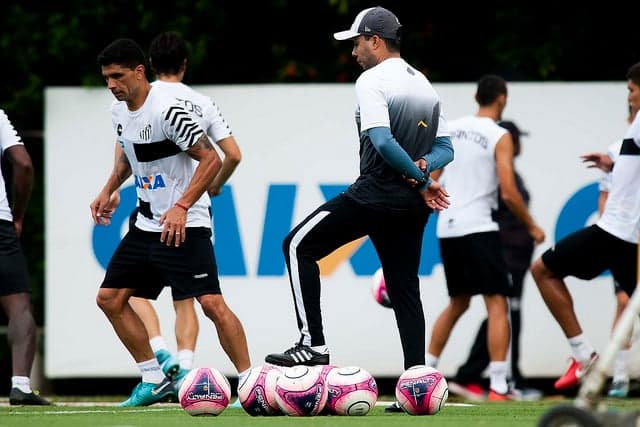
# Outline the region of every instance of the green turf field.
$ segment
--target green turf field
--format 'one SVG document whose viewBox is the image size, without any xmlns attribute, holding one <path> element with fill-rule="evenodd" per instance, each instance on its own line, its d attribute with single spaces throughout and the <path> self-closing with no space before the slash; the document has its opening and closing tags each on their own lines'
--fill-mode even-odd
<svg viewBox="0 0 640 427">
<path fill-rule="evenodd" d="M 0 426 L 28 427 L 33 426 L 60 427 L 147 426 L 151 427 L 212 425 L 225 427 L 254 426 L 326 426 L 339 427 L 362 426 L 384 427 L 409 426 L 447 427 L 470 426 L 476 427 L 483 426 L 500 427 L 523 426 L 535 426 L 542 415 L 555 405 L 571 404 L 573 400 L 547 399 L 537 402 L 519 402 L 489 403 L 462 405 L 453 401 L 448 403 L 440 413 L 434 416 L 412 416 L 405 414 L 384 414 L 384 406 L 377 406 L 367 416 L 358 417 L 317 416 L 304 418 L 283 416 L 269 417 L 250 417 L 242 409 L 228 408 L 217 417 L 191 417 L 176 404 L 159 404 L 148 407 L 123 409 L 114 407 L 112 403 L 87 400 L 80 402 L 65 398 L 54 399 L 57 405 L 52 407 L 9 407 L 5 404 L 0 407 Z M 612 410 L 631 411 L 640 407 L 640 399 L 604 400 Z"/>
</svg>

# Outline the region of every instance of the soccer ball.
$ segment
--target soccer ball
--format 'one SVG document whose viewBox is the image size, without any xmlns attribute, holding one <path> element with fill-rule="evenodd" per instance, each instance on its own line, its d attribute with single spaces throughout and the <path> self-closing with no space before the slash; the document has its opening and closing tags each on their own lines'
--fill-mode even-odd
<svg viewBox="0 0 640 427">
<path fill-rule="evenodd" d="M 238 388 L 238 397 L 241 405 L 248 414 L 253 416 L 264 415 L 276 415 L 281 413 L 275 395 L 276 383 L 281 371 L 273 365 L 254 366 Z"/>
<path fill-rule="evenodd" d="M 399 378 L 396 385 L 395 394 L 397 401 L 404 411 L 412 415 L 433 415 L 439 412 L 444 405 L 448 397 L 448 385 L 445 378 L 437 369 L 423 365 L 416 365 L 406 370 Z"/>
<path fill-rule="evenodd" d="M 322 374 L 322 370 L 312 367 L 300 365 L 286 368 L 278 378 L 276 384 L 276 400 L 283 413 L 292 416 L 313 416 L 319 414 L 323 409 L 327 400 L 327 388 Z"/>
<path fill-rule="evenodd" d="M 185 376 L 179 389 L 178 396 L 179 401 L 183 409 L 192 416 L 217 416 L 228 406 L 231 395 L 230 385 L 226 377 L 214 368 L 197 368 L 192 370 Z"/>
<path fill-rule="evenodd" d="M 338 415 L 366 415 L 375 404 L 378 396 L 378 390 L 376 382 L 372 375 L 362 368 L 355 366 L 349 366 L 331 370 L 328 374 L 326 380 L 328 391 L 328 397 L 326 405 L 330 413 Z"/>
<path fill-rule="evenodd" d="M 385 281 L 382 268 L 379 268 L 373 275 L 372 289 L 372 293 L 375 300 L 377 302 L 384 307 L 391 308 L 391 301 L 388 295 Z"/>
</svg>

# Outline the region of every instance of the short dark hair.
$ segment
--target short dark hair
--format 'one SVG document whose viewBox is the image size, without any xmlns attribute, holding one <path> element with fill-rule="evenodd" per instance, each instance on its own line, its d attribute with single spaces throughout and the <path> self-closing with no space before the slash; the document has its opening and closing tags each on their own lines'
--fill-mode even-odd
<svg viewBox="0 0 640 427">
<path fill-rule="evenodd" d="M 488 74 L 480 78 L 477 85 L 476 100 L 480 106 L 484 106 L 489 105 L 495 101 L 500 95 L 507 95 L 507 85 L 505 80 L 498 75 Z"/>
<path fill-rule="evenodd" d="M 627 72 L 626 76 L 627 80 L 630 80 L 637 85 L 640 86 L 640 62 L 631 66 Z"/>
<path fill-rule="evenodd" d="M 142 49 L 134 40 L 127 38 L 120 38 L 111 43 L 100 52 L 97 58 L 98 65 L 103 66 L 114 64 L 117 64 L 134 70 L 138 65 L 146 66 L 146 61 L 144 53 Z"/>
<path fill-rule="evenodd" d="M 172 31 L 168 31 L 160 34 L 155 37 L 151 43 L 149 50 L 149 55 L 152 70 L 157 74 L 177 74 L 188 57 L 188 47 L 186 42 L 178 32 Z"/>
</svg>

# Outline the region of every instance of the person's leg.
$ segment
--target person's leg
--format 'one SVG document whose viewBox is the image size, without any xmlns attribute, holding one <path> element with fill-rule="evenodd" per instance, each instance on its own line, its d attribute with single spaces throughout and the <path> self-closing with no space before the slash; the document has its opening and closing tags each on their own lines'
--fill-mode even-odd
<svg viewBox="0 0 640 427">
<path fill-rule="evenodd" d="M 418 273 L 421 254 L 423 234 L 428 217 L 428 211 L 420 211 L 403 214 L 391 214 L 379 212 L 371 212 L 369 227 L 369 236 L 376 250 L 381 262 L 387 290 L 394 312 L 402 346 L 404 359 L 404 368 L 425 364 L 425 347 L 426 333 L 425 318 L 421 299 Z"/>
<path fill-rule="evenodd" d="M 329 353 L 323 332 L 323 324 L 320 303 L 320 279 L 318 261 L 343 245 L 365 235 L 369 214 L 368 210 L 360 206 L 352 200 L 343 195 L 339 195 L 318 208 L 301 222 L 285 237 L 282 247 L 289 278 L 300 337 L 296 345 L 282 353 L 273 353 L 266 356 L 265 361 L 271 364 L 282 366 L 329 364 Z"/>
<path fill-rule="evenodd" d="M 499 394 L 505 395 L 508 391 L 508 385 L 507 381 L 508 371 L 508 366 L 507 355 L 509 350 L 510 332 L 507 301 L 505 295 L 483 295 L 488 315 L 487 344 L 490 360 L 489 366 L 490 384 L 490 389 Z"/>
<path fill-rule="evenodd" d="M 248 347 L 244 329 L 240 321 L 233 311 L 228 307 L 222 295 L 207 294 L 197 297 L 198 302 L 200 303 L 205 314 L 214 323 L 221 346 L 239 373 L 242 373 L 250 368 L 250 360 L 248 352 Z"/>
<path fill-rule="evenodd" d="M 482 381 L 482 374 L 489 364 L 490 360 L 487 345 L 487 319 L 485 318 L 481 323 L 476 335 L 468 356 L 466 360 L 458 369 L 454 377 L 454 381 L 461 384 L 480 384 Z"/>
<path fill-rule="evenodd" d="M 451 296 L 449 303 L 441 313 L 434 324 L 428 349 L 429 354 L 439 358 L 450 336 L 451 331 L 461 316 L 468 309 L 471 297 L 468 295 Z"/>
<path fill-rule="evenodd" d="M 154 358 L 145 326 L 141 319 L 135 312 L 129 303 L 129 298 L 134 291 L 131 289 L 100 288 L 98 293 L 96 302 L 99 307 L 104 313 L 112 325 L 116 333 L 136 362 L 140 363 Z"/>
<path fill-rule="evenodd" d="M 621 398 L 627 397 L 629 389 L 629 377 L 628 368 L 629 350 L 631 347 L 631 330 L 629 336 L 622 348 L 617 352 L 614 362 L 612 380 L 611 385 L 608 391 L 607 396 Z M 614 281 L 615 286 L 616 306 L 616 310 L 612 327 L 614 329 L 621 316 L 629 301 L 629 297 L 626 292 L 617 286 Z"/>
<path fill-rule="evenodd" d="M 178 356 L 181 369 L 191 369 L 193 364 L 193 360 L 199 329 L 199 324 L 194 305 L 194 298 L 174 301 L 174 309 L 176 314 L 175 323 L 175 333 L 177 342 Z"/>
<path fill-rule="evenodd" d="M 8 319 L 7 336 L 12 358 L 12 375 L 16 376 L 29 377 L 34 360 L 36 344 L 36 326 L 32 312 L 30 294 L 25 292 L 15 294 L 0 296 L 0 303 Z"/>
<path fill-rule="evenodd" d="M 531 272 L 542 297 L 549 310 L 558 323 L 567 338 L 575 337 L 582 334 L 582 330 L 574 310 L 573 299 L 566 285 L 563 280 L 555 276 L 553 272 L 547 268 L 542 259 L 538 258 L 533 263 L 531 267 Z"/>
<path fill-rule="evenodd" d="M 159 319 L 156 311 L 151 301 L 145 298 L 137 297 L 130 297 L 129 304 L 143 323 L 149 337 L 149 342 L 152 350 L 165 375 L 173 379 L 177 375 L 180 368 L 179 361 L 171 352 L 161 332 Z"/>
</svg>

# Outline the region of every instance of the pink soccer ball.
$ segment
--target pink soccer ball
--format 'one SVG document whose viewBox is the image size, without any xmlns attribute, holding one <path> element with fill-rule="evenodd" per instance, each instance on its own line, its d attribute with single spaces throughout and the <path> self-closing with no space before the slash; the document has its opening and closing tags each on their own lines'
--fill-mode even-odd
<svg viewBox="0 0 640 427">
<path fill-rule="evenodd" d="M 328 395 L 326 407 L 330 413 L 338 415 L 366 415 L 375 405 L 378 395 L 377 383 L 371 374 L 362 368 L 355 366 L 349 366 L 331 370 L 328 374 L 326 380 L 328 391 Z"/>
<path fill-rule="evenodd" d="M 397 401 L 404 411 L 412 415 L 433 415 L 439 412 L 444 405 L 448 397 L 448 385 L 445 378 L 437 369 L 423 365 L 417 365 L 408 369 L 400 376 L 396 385 L 395 394 Z"/>
<path fill-rule="evenodd" d="M 276 400 L 275 392 L 277 379 L 281 373 L 280 369 L 272 365 L 254 366 L 238 388 L 238 397 L 241 405 L 248 414 L 254 416 L 265 415 L 274 415 L 281 414 L 281 411 Z"/>
<path fill-rule="evenodd" d="M 391 301 L 388 295 L 385 281 L 382 268 L 379 268 L 373 275 L 372 289 L 371 289 L 374 300 L 378 303 L 384 307 L 391 308 Z"/>
<path fill-rule="evenodd" d="M 231 394 L 230 385 L 226 377 L 214 368 L 197 368 L 192 370 L 185 376 L 178 393 L 179 402 L 184 410 L 192 416 L 218 416 L 229 404 Z"/>
<path fill-rule="evenodd" d="M 323 409 L 326 403 L 327 397 L 327 388 L 322 374 L 322 370 L 314 367 L 300 365 L 291 367 L 285 369 L 278 378 L 276 384 L 276 400 L 280 408 L 284 414 L 292 416 L 314 416 L 319 414 Z"/>
</svg>

